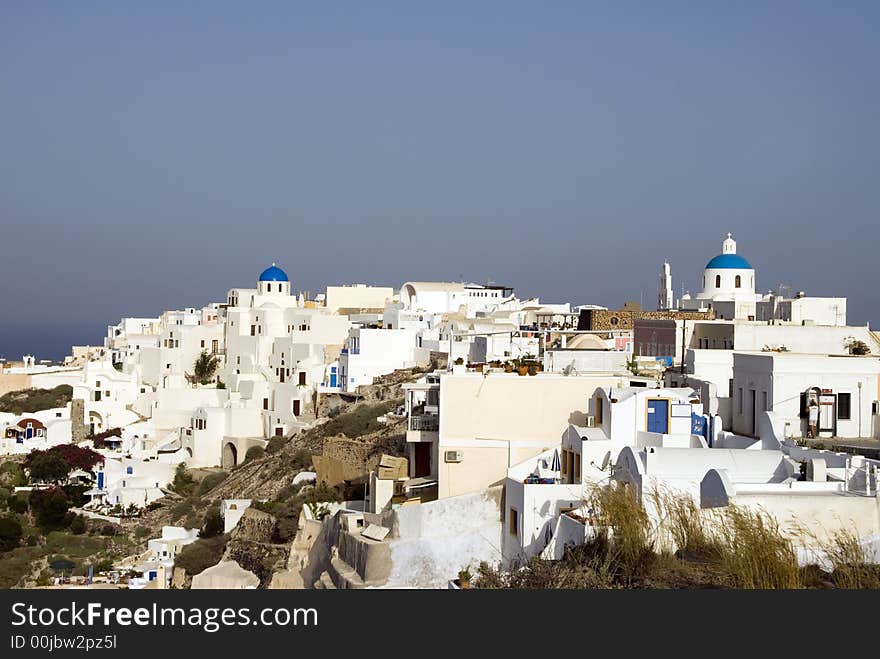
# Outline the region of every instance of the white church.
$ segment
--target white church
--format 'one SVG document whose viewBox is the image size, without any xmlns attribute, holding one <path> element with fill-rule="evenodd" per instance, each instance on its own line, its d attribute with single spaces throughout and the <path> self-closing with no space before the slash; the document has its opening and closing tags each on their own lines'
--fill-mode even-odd
<svg viewBox="0 0 880 659">
<path fill-rule="evenodd" d="M 678 301 L 677 309 L 683 311 L 713 311 L 716 319 L 725 320 L 776 321 L 808 325 L 846 326 L 846 297 L 807 297 L 803 292 L 787 297 L 771 292 L 763 295 L 756 292 L 755 270 L 748 260 L 737 253 L 737 243 L 729 232 L 722 243 L 721 253 L 710 259 L 703 270 L 702 281 L 702 291 L 694 295 L 686 292 Z M 658 310 L 674 309 L 671 267 L 667 261 L 663 263 L 658 291 Z"/>
</svg>

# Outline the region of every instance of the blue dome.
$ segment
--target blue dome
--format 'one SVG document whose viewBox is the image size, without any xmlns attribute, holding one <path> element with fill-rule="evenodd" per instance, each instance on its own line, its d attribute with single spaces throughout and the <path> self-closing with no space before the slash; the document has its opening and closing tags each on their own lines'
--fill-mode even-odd
<svg viewBox="0 0 880 659">
<path fill-rule="evenodd" d="M 262 282 L 289 282 L 289 279 L 287 275 L 283 270 L 279 268 L 273 263 L 273 265 L 266 269 L 260 274 L 259 281 Z"/>
<path fill-rule="evenodd" d="M 706 269 L 753 269 L 747 260 L 736 254 L 721 254 L 711 259 L 706 265 Z"/>
</svg>

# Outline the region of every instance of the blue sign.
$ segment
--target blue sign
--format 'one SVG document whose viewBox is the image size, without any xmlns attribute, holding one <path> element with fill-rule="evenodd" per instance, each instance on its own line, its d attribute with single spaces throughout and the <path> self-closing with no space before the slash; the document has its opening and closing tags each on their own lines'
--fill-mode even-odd
<svg viewBox="0 0 880 659">
<path fill-rule="evenodd" d="M 706 426 L 704 416 L 692 412 L 692 428 L 691 433 L 697 435 L 706 436 Z"/>
</svg>

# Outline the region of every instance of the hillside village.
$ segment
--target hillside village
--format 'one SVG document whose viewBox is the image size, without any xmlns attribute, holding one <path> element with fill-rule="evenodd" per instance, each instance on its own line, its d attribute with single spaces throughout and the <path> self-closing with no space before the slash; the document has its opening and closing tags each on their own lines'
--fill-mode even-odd
<svg viewBox="0 0 880 659">
<path fill-rule="evenodd" d="M 109 325 L 101 346 L 75 346 L 62 364 L 5 361 L 0 378 L 0 474 L 5 586 L 159 588 L 442 588 L 556 586 L 694 587 L 709 577 L 681 577 L 683 556 L 721 546 L 722 531 L 757 521 L 796 569 L 818 570 L 822 576 L 779 584 L 834 586 L 843 566 L 880 564 L 880 338 L 867 326 L 848 326 L 846 297 L 812 297 L 792 289 L 759 293 L 756 271 L 728 234 L 701 274 L 702 290 L 675 298 L 671 264 L 661 264 L 655 309 L 628 302 L 617 308 L 518 297 L 512 286 L 489 284 L 406 281 L 398 288 L 360 284 L 331 286 L 313 299 L 294 288 L 287 272 L 274 263 L 258 274 L 255 288 L 231 288 L 223 301 Z M 609 576 L 608 550 L 626 540 L 625 525 L 637 518 L 642 546 L 679 562 L 649 563 L 677 578 Z M 707 585 L 766 586 L 769 581 L 709 581 Z M 591 578 L 572 581 L 588 557 Z"/>
</svg>

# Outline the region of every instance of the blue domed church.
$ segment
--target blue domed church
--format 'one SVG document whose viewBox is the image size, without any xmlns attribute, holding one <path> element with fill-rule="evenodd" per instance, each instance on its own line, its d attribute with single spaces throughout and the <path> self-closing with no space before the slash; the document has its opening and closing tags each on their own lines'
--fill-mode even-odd
<svg viewBox="0 0 880 659">
<path fill-rule="evenodd" d="M 722 243 L 721 253 L 710 259 L 703 270 L 701 292 L 693 296 L 689 294 L 684 295 L 679 302 L 679 309 L 688 311 L 713 310 L 716 317 L 726 319 L 755 317 L 755 306 L 761 296 L 755 294 L 755 271 L 749 261 L 737 253 L 737 244 L 729 232 Z"/>
</svg>

